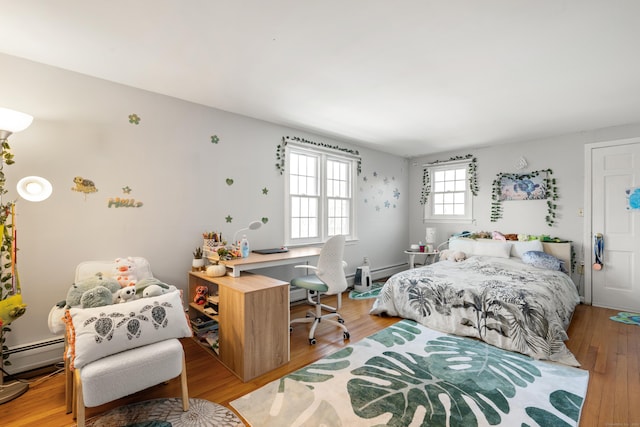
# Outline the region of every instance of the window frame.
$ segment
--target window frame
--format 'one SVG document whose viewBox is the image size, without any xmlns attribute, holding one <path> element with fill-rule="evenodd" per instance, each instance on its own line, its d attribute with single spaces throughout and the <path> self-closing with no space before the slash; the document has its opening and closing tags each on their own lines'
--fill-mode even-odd
<svg viewBox="0 0 640 427">
<path fill-rule="evenodd" d="M 427 170 L 430 178 L 429 183 L 429 196 L 424 206 L 423 219 L 424 223 L 474 223 L 473 210 L 473 195 L 471 190 L 468 161 L 463 161 L 456 161 L 433 164 L 427 164 L 423 165 L 423 170 Z M 435 172 L 456 170 L 458 169 L 465 169 L 466 182 L 465 185 L 464 208 L 465 212 L 464 215 L 442 215 L 434 213 L 435 183 Z M 443 194 L 441 192 L 436 194 Z"/>
<path fill-rule="evenodd" d="M 357 157 L 352 155 L 340 153 L 317 147 L 308 147 L 290 142 L 285 148 L 285 155 L 287 159 L 292 159 L 292 153 L 315 157 L 317 161 L 318 189 L 318 237 L 292 238 L 291 228 L 292 224 L 292 196 L 290 192 L 291 184 L 291 166 L 284 172 L 285 178 L 284 199 L 285 245 L 292 246 L 323 243 L 333 235 L 328 234 L 329 225 L 328 212 L 329 199 L 335 199 L 335 197 L 329 198 L 327 188 L 327 162 L 332 161 L 348 163 L 348 173 L 349 182 L 347 190 L 350 195 L 344 199 L 349 200 L 349 217 L 348 221 L 349 233 L 345 234 L 347 240 L 357 240 L 356 220 L 355 222 L 357 203 L 356 197 L 357 183 Z"/>
</svg>

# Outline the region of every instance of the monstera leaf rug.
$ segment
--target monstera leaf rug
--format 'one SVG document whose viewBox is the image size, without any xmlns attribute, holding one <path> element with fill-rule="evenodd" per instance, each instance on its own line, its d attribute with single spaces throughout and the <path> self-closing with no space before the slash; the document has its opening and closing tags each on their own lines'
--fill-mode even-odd
<svg viewBox="0 0 640 427">
<path fill-rule="evenodd" d="M 403 320 L 365 339 L 267 385 L 230 403 L 250 425 L 255 427 L 314 426 L 441 426 L 461 427 L 482 426 L 578 426 L 588 382 L 588 371 L 557 364 L 537 361 L 525 356 L 498 349 L 476 340 L 448 335 L 428 329 L 409 320 Z"/>
<path fill-rule="evenodd" d="M 377 298 L 384 283 L 385 282 L 373 282 L 369 290 L 363 291 L 351 290 L 349 294 L 349 298 L 357 300 L 362 299 L 370 299 Z"/>
</svg>

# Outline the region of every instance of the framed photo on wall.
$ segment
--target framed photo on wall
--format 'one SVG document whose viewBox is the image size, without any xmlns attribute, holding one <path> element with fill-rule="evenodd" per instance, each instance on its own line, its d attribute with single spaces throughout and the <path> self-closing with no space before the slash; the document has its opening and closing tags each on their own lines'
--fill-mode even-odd
<svg viewBox="0 0 640 427">
<path fill-rule="evenodd" d="M 539 200 L 547 198 L 547 188 L 546 173 L 535 176 L 527 175 L 504 175 L 500 180 L 500 201 L 517 200 Z"/>
</svg>

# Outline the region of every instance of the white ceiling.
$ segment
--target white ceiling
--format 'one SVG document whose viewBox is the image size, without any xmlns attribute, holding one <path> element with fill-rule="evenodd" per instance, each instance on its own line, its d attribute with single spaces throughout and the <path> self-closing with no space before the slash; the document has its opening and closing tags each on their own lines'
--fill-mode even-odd
<svg viewBox="0 0 640 427">
<path fill-rule="evenodd" d="M 640 121 L 640 0 L 337 0 L 310 1 L 298 0 L 0 0 L 0 52 L 20 57 L 174 97 L 408 157 L 475 146 L 524 141 Z"/>
</svg>

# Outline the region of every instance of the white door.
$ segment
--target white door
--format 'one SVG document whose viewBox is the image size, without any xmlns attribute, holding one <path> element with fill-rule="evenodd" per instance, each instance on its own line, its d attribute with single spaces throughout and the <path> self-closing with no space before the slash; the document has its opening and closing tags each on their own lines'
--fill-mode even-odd
<svg viewBox="0 0 640 427">
<path fill-rule="evenodd" d="M 586 263 L 585 268 L 590 269 L 586 277 L 591 279 L 592 305 L 636 312 L 640 312 L 640 210 L 629 209 L 627 190 L 640 187 L 640 138 L 612 143 L 608 145 L 590 147 L 591 153 L 591 217 L 590 243 L 585 241 L 585 248 L 590 248 L 591 256 L 585 256 Z M 597 232 L 604 236 L 603 266 L 599 271 L 591 267 L 595 261 L 594 248 L 594 236 Z"/>
</svg>

